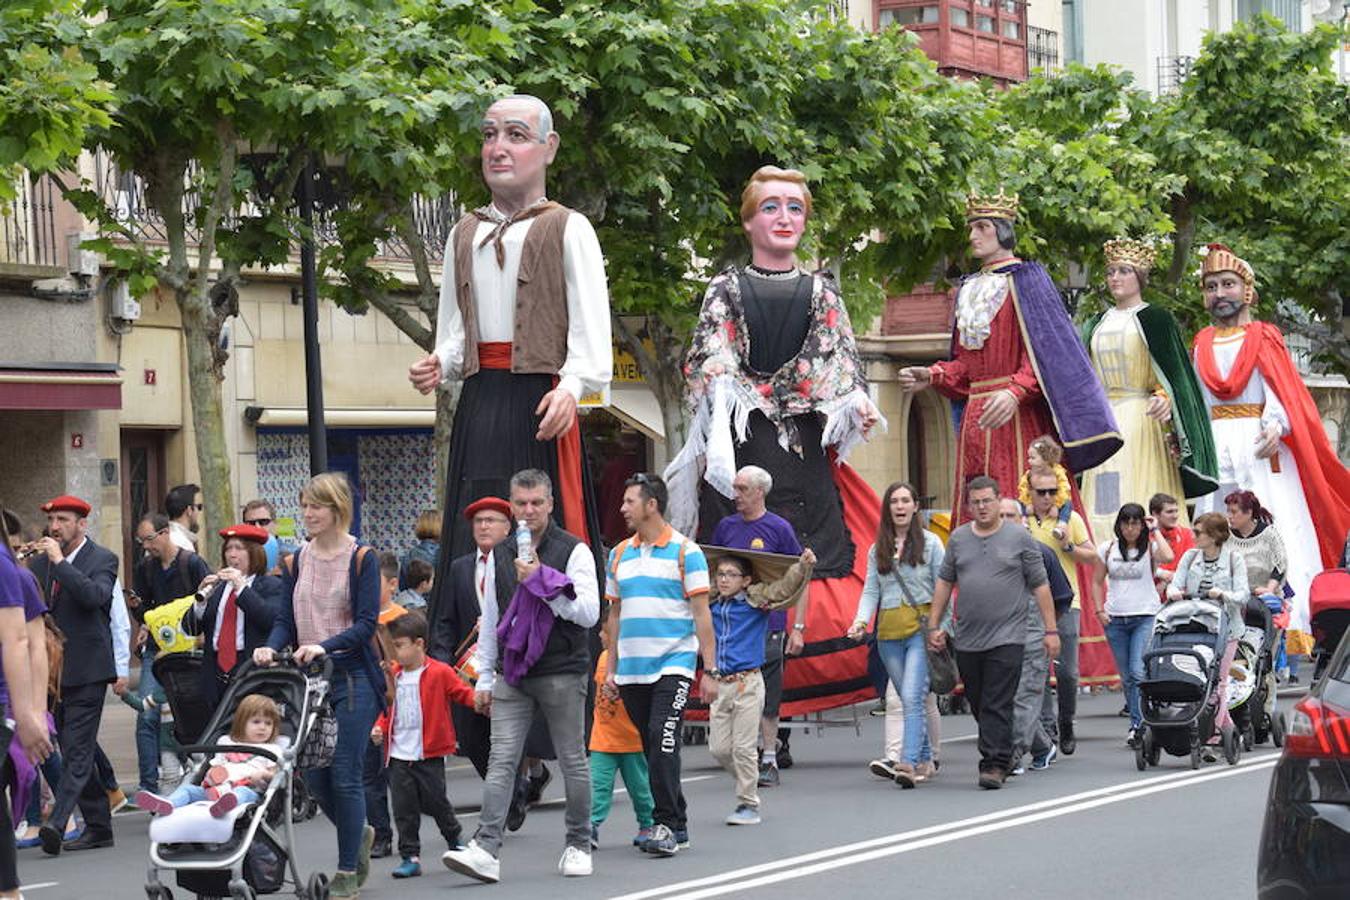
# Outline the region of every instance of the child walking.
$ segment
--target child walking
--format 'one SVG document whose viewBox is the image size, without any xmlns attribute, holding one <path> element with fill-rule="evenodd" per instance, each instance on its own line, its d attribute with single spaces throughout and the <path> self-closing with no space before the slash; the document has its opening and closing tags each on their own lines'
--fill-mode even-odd
<svg viewBox="0 0 1350 900">
<path fill-rule="evenodd" d="M 138 792 L 134 801 L 139 808 L 160 816 L 167 816 L 177 808 L 196 802 L 212 801 L 209 812 L 213 817 L 220 818 L 239 805 L 258 802 L 259 794 L 274 777 L 278 768 L 275 760 L 249 751 L 255 747 L 268 751 L 279 759 L 283 751 L 276 739 L 281 723 L 280 711 L 275 702 L 262 694 L 250 694 L 243 698 L 233 718 L 229 735 L 220 739 L 219 744 L 239 744 L 241 749 L 223 751 L 213 756 L 202 784 L 184 783 L 166 797 L 146 791 Z"/>
<path fill-rule="evenodd" d="M 432 816 L 450 849 L 462 849 L 462 829 L 446 793 L 445 758 L 455 752 L 456 738 L 450 714 L 450 702 L 473 708 L 473 690 L 450 666 L 426 655 L 427 621 L 420 611 L 412 610 L 390 621 L 387 626 L 397 663 L 393 668 L 398 686 L 392 707 L 379 717 L 370 735 L 375 744 L 384 743 L 390 792 L 401 864 L 391 873 L 396 879 L 421 876 L 419 832 L 422 813 Z"/>
<path fill-rule="evenodd" d="M 650 789 L 649 774 L 640 735 L 628 715 L 621 699 L 611 698 L 602 690 L 607 678 L 610 640 L 608 631 L 604 626 L 609 610 L 608 606 L 601 622 L 600 632 L 603 649 L 598 659 L 595 676 L 597 686 L 592 729 L 589 747 L 592 791 L 592 816 L 590 846 L 593 851 L 599 847 L 599 828 L 610 812 L 616 771 L 620 773 L 633 805 L 639 830 L 631 843 L 640 847 L 650 838 L 653 825 L 654 800 Z"/>
<path fill-rule="evenodd" d="M 782 555 L 704 546 L 703 550 L 716 579 L 710 606 L 715 636 L 716 669 L 703 671 L 703 695 L 709 706 L 709 750 L 717 762 L 735 776 L 737 805 L 725 821 L 729 825 L 756 825 L 761 821 L 759 812 L 757 747 L 764 704 L 763 668 L 769 615 L 773 610 L 793 605 L 800 598 L 801 590 L 810 577 L 817 557 L 808 547 L 796 562 Z"/>
</svg>

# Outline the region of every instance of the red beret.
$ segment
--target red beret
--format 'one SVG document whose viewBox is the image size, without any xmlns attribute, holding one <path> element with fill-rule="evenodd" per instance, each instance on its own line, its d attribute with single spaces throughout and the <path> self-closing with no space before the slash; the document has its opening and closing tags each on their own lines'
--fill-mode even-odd
<svg viewBox="0 0 1350 900">
<path fill-rule="evenodd" d="M 480 512 L 487 511 L 493 511 L 498 512 L 510 520 L 512 513 L 511 506 L 506 500 L 493 496 L 488 496 L 479 499 L 468 505 L 465 509 L 463 514 L 464 518 L 470 521 Z"/>
<path fill-rule="evenodd" d="M 270 537 L 270 532 L 266 529 L 258 526 L 246 524 L 236 524 L 220 529 L 219 534 L 223 539 L 236 538 L 264 545 Z"/>
<path fill-rule="evenodd" d="M 82 518 L 88 516 L 92 508 L 89 503 L 77 497 L 70 495 L 63 495 L 50 500 L 41 506 L 40 510 L 46 513 L 65 511 L 75 513 Z"/>
</svg>

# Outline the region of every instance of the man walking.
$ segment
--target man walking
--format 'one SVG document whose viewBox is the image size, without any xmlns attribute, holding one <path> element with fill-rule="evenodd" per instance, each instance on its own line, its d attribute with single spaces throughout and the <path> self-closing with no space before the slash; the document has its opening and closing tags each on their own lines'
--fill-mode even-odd
<svg viewBox="0 0 1350 900">
<path fill-rule="evenodd" d="M 653 834 L 643 849 L 658 856 L 672 856 L 688 844 L 686 802 L 680 785 L 682 722 L 697 664 L 701 655 L 704 669 L 701 695 L 711 699 L 717 697 L 719 673 L 709 603 L 709 573 L 706 559 L 699 546 L 672 528 L 663 518 L 668 497 L 665 481 L 654 474 L 640 473 L 627 479 L 621 511 L 633 535 L 611 551 L 606 569 L 606 598 L 612 607 L 607 620 L 610 655 L 605 689 L 612 698 L 617 692 L 642 738 L 655 808 Z"/>
<path fill-rule="evenodd" d="M 1077 564 L 1095 565 L 1096 557 L 1085 520 L 1076 510 L 1071 512 L 1067 526 L 1060 525 L 1058 505 L 1054 502 L 1058 487 L 1055 474 L 1032 474 L 1029 479 L 1033 503 L 1026 524 L 1034 538 L 1051 550 L 1074 595 L 1067 606 L 1056 606 L 1056 629 L 1059 633 L 1061 652 L 1054 664 L 1056 688 L 1052 693 L 1049 677 L 1045 682 L 1040 716 L 1045 731 L 1065 755 L 1072 755 L 1076 748 L 1074 732 L 1079 673 L 1080 600 L 1077 596 Z"/>
<path fill-rule="evenodd" d="M 64 495 L 41 506 L 47 516 L 48 534 L 33 544 L 38 553 L 31 567 L 45 595 L 47 605 L 66 639 L 59 704 L 56 723 L 63 755 L 63 766 L 51 814 L 39 833 L 43 851 L 56 856 L 63 850 L 62 837 L 68 817 L 78 803 L 85 820 L 84 834 L 63 846 L 70 851 L 113 846 L 109 798 L 94 772 L 94 756 L 107 685 L 116 680 L 110 620 L 118 563 L 116 555 L 87 538 L 89 504 L 78 497 Z"/>
<path fill-rule="evenodd" d="M 976 476 L 966 486 L 966 501 L 972 521 L 953 532 L 947 545 L 929 615 L 930 644 L 939 650 L 947 638 L 940 626 L 954 587 L 960 589 L 955 618 L 955 642 L 957 662 L 971 711 L 978 723 L 979 787 L 991 790 L 1000 789 L 1007 776 L 1012 756 L 1014 699 L 1021 674 L 1028 607 L 1033 595 L 1045 626 L 1044 645 L 1051 659 L 1060 651 L 1045 567 L 1035 540 L 1023 529 L 1005 526 L 1000 516 L 998 481 L 988 476 Z"/>
<path fill-rule="evenodd" d="M 748 465 L 738 470 L 733 481 L 734 500 L 737 512 L 722 519 L 714 529 L 710 544 L 723 547 L 798 556 L 803 551 L 792 525 L 785 519 L 767 509 L 766 502 L 773 485 L 771 473 L 758 466 Z M 790 635 L 788 631 L 788 613 L 786 609 L 776 609 L 769 614 L 763 661 L 764 702 L 760 731 L 761 756 L 759 766 L 758 787 L 778 786 L 780 778 L 776 744 L 777 740 L 785 655 L 798 655 L 802 650 L 809 594 L 806 590 L 801 596 Z"/>
<path fill-rule="evenodd" d="M 502 832 L 515 788 L 518 763 L 536 711 L 542 713 L 554 744 L 565 787 L 566 847 L 557 866 L 563 876 L 589 876 L 592 872 L 590 845 L 591 784 L 585 744 L 585 711 L 591 667 L 590 634 L 599 617 L 598 581 L 592 549 L 553 523 L 554 488 L 547 474 L 535 468 L 518 472 L 509 480 L 512 517 L 527 524 L 531 539 L 530 559 L 521 558 L 513 538 L 493 548 L 495 595 L 484 597 L 477 656 L 478 677 L 474 707 L 491 718 L 491 746 L 478 832 L 466 848 L 449 850 L 442 859 L 450 869 L 487 883 L 499 881 Z"/>
<path fill-rule="evenodd" d="M 201 491 L 198 485 L 190 483 L 176 486 L 167 493 L 165 500 L 165 511 L 170 521 L 170 532 L 173 543 L 182 549 L 192 552 L 197 550 L 197 533 L 200 527 L 200 519 L 204 504 Z"/>
</svg>

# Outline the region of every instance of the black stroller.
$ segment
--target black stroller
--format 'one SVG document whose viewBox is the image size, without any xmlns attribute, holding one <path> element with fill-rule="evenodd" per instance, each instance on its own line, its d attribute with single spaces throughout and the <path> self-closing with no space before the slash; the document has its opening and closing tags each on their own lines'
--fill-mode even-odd
<svg viewBox="0 0 1350 900">
<path fill-rule="evenodd" d="M 283 656 L 280 666 L 259 669 L 247 660 L 237 671 L 224 697 L 194 742 L 183 747 L 184 753 L 201 754 L 191 777 L 197 784 L 205 777 L 211 755 L 224 748 L 215 742 L 227 735 L 238 703 L 248 694 L 262 694 L 274 700 L 282 712 L 282 727 L 278 742 L 286 748 L 277 761 L 279 769 L 256 803 L 222 826 L 229 831 L 212 836 L 214 840 L 157 840 L 156 830 L 161 820 L 151 821 L 150 867 L 145 888 L 148 900 L 172 900 L 173 891 L 160 882 L 160 870 L 176 872 L 178 886 L 202 898 L 230 897 L 236 900 L 251 900 L 261 894 L 277 893 L 288 885 L 300 900 L 326 900 L 328 893 L 327 875 L 316 873 L 303 882 L 294 855 L 293 800 L 301 780 L 296 768 L 297 755 L 325 703 L 331 666 L 330 661 L 302 670 Z M 176 727 L 185 722 L 173 704 Z M 191 665 L 182 662 L 164 668 L 170 671 Z M 182 812 L 162 821 L 179 820 Z M 156 675 L 162 670 L 157 660 Z M 259 748 L 259 755 L 271 755 Z"/>
<path fill-rule="evenodd" d="M 1228 675 L 1227 697 L 1230 714 L 1241 737 L 1245 751 L 1270 739 L 1277 748 L 1283 746 L 1283 725 L 1275 714 L 1276 684 L 1274 667 L 1275 650 L 1283 640 L 1283 630 L 1276 627 L 1271 610 L 1262 599 L 1249 598 L 1244 609 L 1244 632 L 1238 641 L 1233 667 Z"/>
<path fill-rule="evenodd" d="M 1158 765 L 1162 751 L 1179 758 L 1189 755 L 1192 768 L 1200 767 L 1203 745 L 1213 735 L 1217 713 L 1216 691 L 1228 634 L 1227 614 L 1222 604 L 1190 598 L 1169 603 L 1156 615 L 1151 642 L 1143 657 L 1144 677 L 1139 686 L 1143 721 L 1136 738 L 1135 759 L 1139 771 Z M 1222 733 L 1222 750 L 1229 765 L 1237 764 L 1241 749 L 1236 729 L 1229 729 Z"/>
</svg>

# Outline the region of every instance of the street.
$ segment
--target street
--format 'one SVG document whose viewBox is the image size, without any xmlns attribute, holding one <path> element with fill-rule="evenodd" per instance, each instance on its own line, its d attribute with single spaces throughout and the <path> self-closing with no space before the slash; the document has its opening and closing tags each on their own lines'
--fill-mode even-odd
<svg viewBox="0 0 1350 900">
<path fill-rule="evenodd" d="M 1192 773 L 1187 759 L 1163 756 L 1162 767 L 1139 773 L 1124 743 L 1119 693 L 1081 698 L 1078 751 L 1044 772 L 1014 777 L 1002 791 L 984 792 L 975 788 L 974 722 L 967 716 L 943 717 L 942 769 L 936 780 L 905 792 L 869 774 L 865 762 L 878 755 L 882 720 L 861 715 L 862 737 L 851 726 L 793 734 L 794 767 L 784 772 L 781 787 L 761 791 L 763 825 L 733 829 L 721 822 L 732 807 L 732 779 L 715 768 L 705 746 L 686 747 L 684 773 L 693 847 L 670 860 L 646 857 L 629 846 L 636 825 L 622 793 L 602 831 L 592 878 L 563 879 L 555 872 L 562 841 L 561 779 L 555 776 L 545 800 L 503 847 L 501 884 L 483 886 L 446 870 L 438 860 L 444 844 L 429 819 L 423 823 L 424 876 L 404 882 L 388 877 L 398 858 L 375 860 L 363 898 L 443 897 L 446 890 L 487 893 L 500 898 L 611 898 L 615 900 L 693 900 L 723 896 L 816 898 L 858 896 L 979 897 L 997 887 L 1003 896 L 1054 900 L 1123 892 L 1160 899 L 1193 897 L 1199 884 L 1211 896 L 1246 897 L 1254 893 L 1255 853 L 1274 750 L 1258 747 L 1233 768 L 1220 761 Z M 146 815 L 136 812 L 115 817 L 116 849 L 47 858 L 37 848 L 20 852 L 20 871 L 29 900 L 142 897 L 147 856 Z M 321 817 L 296 827 L 301 874 L 333 866 L 336 848 L 331 827 Z M 477 808 L 481 785 L 466 762 L 455 759 L 449 789 L 457 805 Z M 477 813 L 468 810 L 462 817 L 471 832 Z"/>
</svg>

